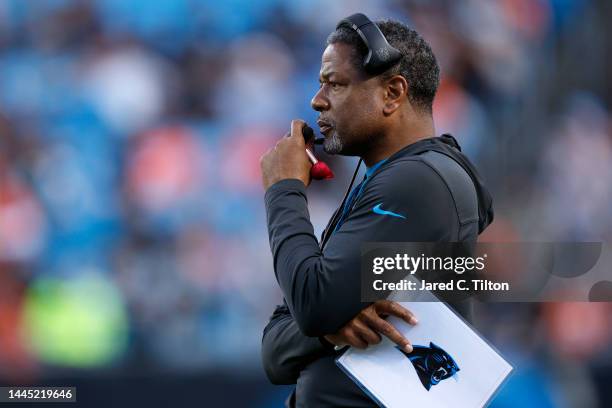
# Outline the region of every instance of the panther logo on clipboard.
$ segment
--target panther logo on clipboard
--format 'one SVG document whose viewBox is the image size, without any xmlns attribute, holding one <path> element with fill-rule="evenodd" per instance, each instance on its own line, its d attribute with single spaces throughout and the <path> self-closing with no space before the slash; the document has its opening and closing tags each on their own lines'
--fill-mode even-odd
<svg viewBox="0 0 612 408">
<path fill-rule="evenodd" d="M 404 354 L 411 362 L 415 368 L 421 382 L 425 388 L 429 391 L 433 385 L 437 385 L 441 381 L 452 377 L 457 379 L 456 374 L 460 369 L 456 362 L 445 350 L 431 342 L 429 347 L 425 346 L 414 345 L 412 353 L 407 353 L 398 347 L 395 347 Z"/>
</svg>

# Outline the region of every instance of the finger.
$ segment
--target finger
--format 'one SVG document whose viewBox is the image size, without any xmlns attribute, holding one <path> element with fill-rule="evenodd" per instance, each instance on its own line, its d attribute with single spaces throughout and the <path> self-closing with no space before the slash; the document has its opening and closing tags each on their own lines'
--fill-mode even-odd
<svg viewBox="0 0 612 408">
<path fill-rule="evenodd" d="M 358 336 L 356 334 L 352 329 L 345 329 L 342 334 L 346 343 L 350 345 L 360 349 L 364 349 L 369 345 Z"/>
<path fill-rule="evenodd" d="M 328 342 L 337 347 L 342 347 L 346 345 L 343 338 L 341 336 L 337 335 L 327 335 L 323 337 L 328 341 Z"/>
<path fill-rule="evenodd" d="M 306 123 L 302 120 L 296 119 L 291 121 L 291 134 L 290 139 L 294 139 L 297 141 L 299 140 L 302 144 L 306 144 L 303 135 L 303 128 Z"/>
<path fill-rule="evenodd" d="M 392 315 L 400 318 L 409 324 L 414 325 L 418 324 L 418 320 L 414 314 L 410 311 L 398 303 L 393 301 L 383 300 L 375 303 L 375 308 L 378 314 Z"/>
<path fill-rule="evenodd" d="M 395 327 L 385 320 L 378 316 L 374 317 L 368 316 L 366 321 L 368 325 L 379 333 L 383 335 L 399 346 L 408 353 L 412 352 L 412 346 L 409 340 L 404 337 Z"/>
<path fill-rule="evenodd" d="M 265 161 L 271 152 L 272 152 L 273 148 L 269 148 L 262 156 L 261 154 L 259 161 L 261 166 Z"/>
<path fill-rule="evenodd" d="M 370 345 L 377 344 L 382 340 L 381 336 L 377 332 L 373 330 L 364 323 L 356 319 L 352 323 L 353 330 L 358 336 Z"/>
</svg>

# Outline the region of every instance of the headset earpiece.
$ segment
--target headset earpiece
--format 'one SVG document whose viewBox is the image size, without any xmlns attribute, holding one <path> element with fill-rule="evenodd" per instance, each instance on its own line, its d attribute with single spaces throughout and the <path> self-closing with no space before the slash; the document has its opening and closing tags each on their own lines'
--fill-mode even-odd
<svg viewBox="0 0 612 408">
<path fill-rule="evenodd" d="M 369 73 L 373 75 L 377 75 L 385 71 L 394 65 L 400 60 L 402 56 L 401 52 L 389 44 L 377 25 L 371 21 L 368 17 L 361 13 L 357 13 L 343 19 L 337 24 L 336 29 L 343 27 L 349 28 L 357 32 L 368 48 L 368 52 L 363 62 L 364 69 Z"/>
</svg>

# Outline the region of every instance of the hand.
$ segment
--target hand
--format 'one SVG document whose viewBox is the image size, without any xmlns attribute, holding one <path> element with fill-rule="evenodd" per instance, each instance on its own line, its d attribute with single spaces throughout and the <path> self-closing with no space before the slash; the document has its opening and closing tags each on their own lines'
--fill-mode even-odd
<svg viewBox="0 0 612 408">
<path fill-rule="evenodd" d="M 309 185 L 311 180 L 310 173 L 311 164 L 305 152 L 306 146 L 302 132 L 305 122 L 301 120 L 293 120 L 291 123 L 291 132 L 276 143 L 275 147 L 269 150 L 260 158 L 263 186 L 265 190 L 278 181 L 291 178 L 301 180 L 305 186 Z"/>
<path fill-rule="evenodd" d="M 388 315 L 392 315 L 400 318 L 409 324 L 414 325 L 418 322 L 413 313 L 402 307 L 399 303 L 387 300 L 381 300 L 372 304 L 363 310 L 355 317 L 335 334 L 323 336 L 327 341 L 337 346 L 351 345 L 360 349 L 364 349 L 369 345 L 378 344 L 381 340 L 381 334 L 387 337 L 408 353 L 412 352 L 412 345 L 396 328 L 385 320 Z"/>
</svg>

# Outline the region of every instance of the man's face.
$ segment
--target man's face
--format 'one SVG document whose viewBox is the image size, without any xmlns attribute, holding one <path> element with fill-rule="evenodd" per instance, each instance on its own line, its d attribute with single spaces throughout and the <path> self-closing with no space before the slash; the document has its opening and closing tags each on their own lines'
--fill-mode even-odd
<svg viewBox="0 0 612 408">
<path fill-rule="evenodd" d="M 371 142 L 381 133 L 383 116 L 382 107 L 383 88 L 377 77 L 370 77 L 356 69 L 352 64 L 353 50 L 350 45 L 342 43 L 328 45 L 323 54 L 320 75 L 320 88 L 311 101 L 311 106 L 320 113 L 318 122 L 321 132 L 325 136 L 324 149 L 328 154 L 360 155 L 367 150 Z"/>
</svg>

